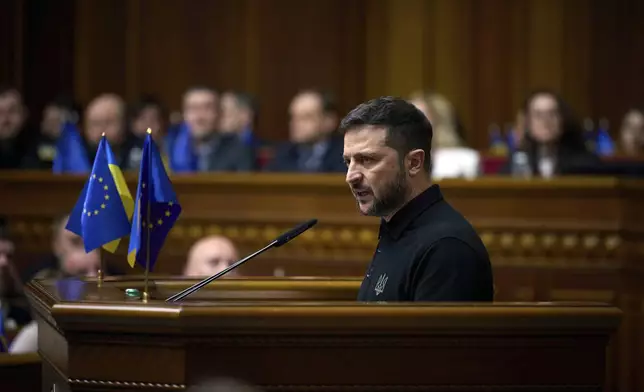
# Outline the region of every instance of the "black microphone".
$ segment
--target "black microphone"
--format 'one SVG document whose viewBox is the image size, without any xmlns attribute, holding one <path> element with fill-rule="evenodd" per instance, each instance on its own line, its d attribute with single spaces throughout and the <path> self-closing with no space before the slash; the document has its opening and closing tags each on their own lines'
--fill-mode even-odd
<svg viewBox="0 0 644 392">
<path fill-rule="evenodd" d="M 225 269 L 173 295 L 166 300 L 166 302 L 176 302 L 199 290 L 211 282 L 217 279 L 243 264 L 247 261 L 256 257 L 257 256 L 274 247 L 279 247 L 285 244 L 312 227 L 317 223 L 317 219 L 312 219 L 301 224 L 278 237 L 265 247 L 251 254 L 229 266 Z"/>
</svg>

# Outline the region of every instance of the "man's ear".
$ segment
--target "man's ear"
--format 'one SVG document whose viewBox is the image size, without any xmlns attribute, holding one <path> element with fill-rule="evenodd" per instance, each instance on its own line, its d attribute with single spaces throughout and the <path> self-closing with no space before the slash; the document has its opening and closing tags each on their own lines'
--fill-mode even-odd
<svg viewBox="0 0 644 392">
<path fill-rule="evenodd" d="M 425 153 L 422 149 L 417 149 L 409 152 L 406 157 L 407 171 L 411 177 L 420 174 L 424 169 L 424 163 L 426 158 Z"/>
</svg>

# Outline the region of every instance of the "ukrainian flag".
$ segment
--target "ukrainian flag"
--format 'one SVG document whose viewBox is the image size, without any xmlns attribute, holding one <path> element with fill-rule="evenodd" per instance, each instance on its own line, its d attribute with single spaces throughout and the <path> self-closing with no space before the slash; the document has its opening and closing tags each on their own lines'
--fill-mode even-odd
<svg viewBox="0 0 644 392">
<path fill-rule="evenodd" d="M 116 250 L 121 239 L 129 234 L 131 226 L 130 221 L 132 217 L 134 202 L 121 171 L 104 134 L 101 139 L 91 173 L 70 216 L 66 229 L 82 237 L 86 252 L 102 247 L 113 254 Z"/>
</svg>

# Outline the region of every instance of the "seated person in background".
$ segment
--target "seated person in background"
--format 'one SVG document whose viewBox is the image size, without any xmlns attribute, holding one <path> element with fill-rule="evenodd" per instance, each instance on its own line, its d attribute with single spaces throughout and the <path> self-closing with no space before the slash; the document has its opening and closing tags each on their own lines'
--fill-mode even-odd
<svg viewBox="0 0 644 392">
<path fill-rule="evenodd" d="M 245 93 L 237 91 L 227 91 L 222 95 L 221 104 L 221 115 L 219 128 L 222 133 L 237 135 L 244 145 L 252 147 L 258 147 L 258 141 L 254 133 L 255 120 L 257 115 L 257 108 L 254 99 L 249 95 Z"/>
<path fill-rule="evenodd" d="M 51 257 L 33 271 L 25 276 L 25 282 L 34 278 L 41 279 L 53 278 L 55 279 L 74 276 L 84 276 L 91 277 L 96 276 L 98 270 L 100 266 L 100 260 L 99 251 L 95 250 L 89 253 L 85 252 L 82 238 L 71 232 L 65 229 L 68 218 L 68 215 L 55 220 L 54 225 L 52 247 L 53 253 Z M 114 269 L 108 265 L 106 275 L 119 275 L 121 272 Z"/>
<path fill-rule="evenodd" d="M 620 149 L 626 156 L 644 156 L 644 108 L 632 108 L 625 114 L 620 131 Z"/>
<path fill-rule="evenodd" d="M 27 324 L 31 321 L 31 315 L 27 304 L 22 292 L 22 283 L 18 274 L 17 269 L 13 261 L 14 259 L 15 246 L 9 235 L 6 227 L 3 223 L 0 227 L 0 311 L 3 317 L 0 317 L 0 322 L 4 322 L 4 330 L 13 330 L 18 329 Z"/>
<path fill-rule="evenodd" d="M 188 259 L 182 275 L 189 277 L 205 277 L 213 275 L 223 270 L 235 262 L 239 259 L 237 249 L 230 239 L 222 236 L 208 236 L 197 241 L 191 248 L 188 255 Z M 234 270 L 225 276 L 234 276 L 238 271 Z"/>
<path fill-rule="evenodd" d="M 135 152 L 133 159 L 130 155 L 133 147 L 132 138 L 126 131 L 126 106 L 122 98 L 114 94 L 104 94 L 95 98 L 87 107 L 85 121 L 84 135 L 88 144 L 89 160 L 93 162 L 103 133 L 104 132 L 116 159 L 119 165 L 122 170 L 139 170 L 140 155 L 137 161 Z"/>
<path fill-rule="evenodd" d="M 154 140 L 159 147 L 160 151 L 164 153 L 164 138 L 165 134 L 164 109 L 159 101 L 155 98 L 151 96 L 144 96 L 139 100 L 130 106 L 128 117 L 128 144 L 130 144 L 130 150 L 128 168 L 138 170 L 140 166 L 142 151 L 148 128 L 152 129 L 152 136 Z"/>
<path fill-rule="evenodd" d="M 434 131 L 434 136 L 432 140 L 432 177 L 436 179 L 461 177 L 470 178 L 478 177 L 480 170 L 480 159 L 478 151 L 466 147 L 464 142 L 457 130 L 456 114 L 452 105 L 445 97 L 435 93 L 429 94 L 417 93 L 412 95 L 410 102 L 420 110 L 429 120 Z"/>
<path fill-rule="evenodd" d="M 22 95 L 17 89 L 10 87 L 4 87 L 0 86 L 0 169 L 18 169 L 25 166 L 25 160 L 28 154 L 32 149 L 34 133 L 32 129 L 27 126 L 27 109 L 24 105 Z"/>
<path fill-rule="evenodd" d="M 95 250 L 86 254 L 81 237 L 65 229 L 68 217 L 66 216 L 56 220 L 54 228 L 54 238 L 52 243 L 54 258 L 42 267 L 33 277 L 37 279 L 57 279 L 74 276 L 80 277 L 85 276 L 91 277 L 96 276 L 100 264 L 99 251 Z M 22 328 L 10 347 L 10 353 L 19 353 L 36 352 L 38 349 L 38 343 L 37 338 L 38 332 L 37 323 L 33 321 L 24 328 Z M 106 275 L 112 275 L 116 273 L 108 268 Z"/>
<path fill-rule="evenodd" d="M 253 148 L 244 144 L 236 134 L 230 134 L 219 132 L 219 125 L 220 101 L 218 92 L 208 87 L 193 87 L 186 91 L 183 98 L 183 115 L 184 121 L 180 126 L 173 129 L 173 133 L 168 136 L 171 171 L 176 172 L 227 172 L 252 171 L 256 167 L 255 152 Z"/>
<path fill-rule="evenodd" d="M 517 146 L 517 151 L 505 166 L 501 168 L 500 174 L 509 174 L 517 170 L 517 154 L 524 154 L 527 158 L 527 164 L 520 170 L 529 170 L 532 176 L 548 178 L 558 175 L 572 173 L 581 167 L 591 167 L 600 165 L 600 159 L 587 149 L 581 126 L 577 120 L 573 117 L 572 112 L 566 103 L 554 93 L 546 90 L 541 90 L 533 93 L 527 98 L 524 107 L 526 126 L 526 132 L 521 145 Z"/>
<path fill-rule="evenodd" d="M 64 96 L 60 96 L 51 102 L 44 108 L 42 120 L 40 126 L 40 133 L 37 137 L 32 149 L 26 158 L 25 167 L 31 169 L 36 169 L 51 170 L 57 153 L 57 142 L 60 136 L 65 122 L 78 123 L 80 116 L 80 107 L 73 102 L 71 98 Z"/>
<path fill-rule="evenodd" d="M 266 171 L 281 172 L 302 172 L 343 173 L 347 171 L 342 159 L 342 136 L 335 133 L 337 126 L 337 115 L 335 105 L 331 97 L 327 94 L 313 90 L 306 90 L 296 95 L 293 99 L 290 106 L 290 141 L 278 147 L 272 160 L 266 167 Z"/>
</svg>

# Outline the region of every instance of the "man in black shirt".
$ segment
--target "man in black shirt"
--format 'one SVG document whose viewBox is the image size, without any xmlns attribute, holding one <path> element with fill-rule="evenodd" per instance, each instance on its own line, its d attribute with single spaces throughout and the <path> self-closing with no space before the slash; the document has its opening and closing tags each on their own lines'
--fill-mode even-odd
<svg viewBox="0 0 644 392">
<path fill-rule="evenodd" d="M 341 121 L 340 130 L 344 132 L 344 160 L 348 167 L 346 178 L 362 215 L 381 217 L 378 247 L 361 286 L 358 301 L 493 301 L 493 279 L 488 253 L 482 241 L 470 223 L 444 199 L 438 185 L 432 185 L 430 177 L 432 128 L 427 118 L 411 104 L 399 98 L 383 97 L 361 104 Z"/>
</svg>

